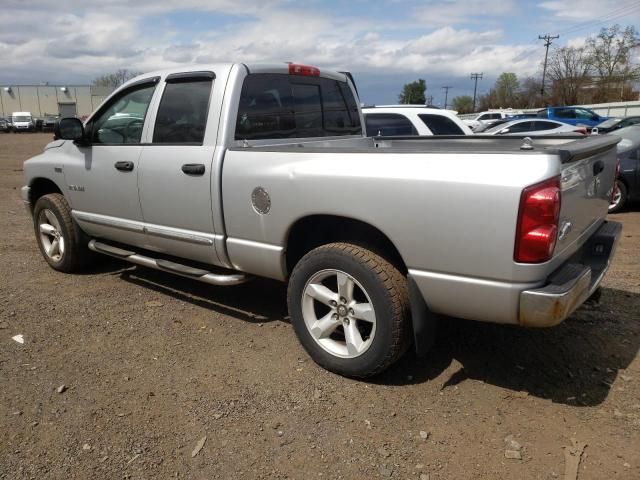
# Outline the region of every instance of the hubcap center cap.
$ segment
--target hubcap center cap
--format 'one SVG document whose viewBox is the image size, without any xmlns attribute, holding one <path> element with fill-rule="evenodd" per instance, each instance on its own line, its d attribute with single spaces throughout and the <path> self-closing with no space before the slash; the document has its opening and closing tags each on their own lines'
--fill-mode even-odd
<svg viewBox="0 0 640 480">
<path fill-rule="evenodd" d="M 346 307 L 347 306 L 341 305 L 337 307 L 337 312 L 340 317 L 344 317 L 347 315 L 348 311 Z"/>
</svg>

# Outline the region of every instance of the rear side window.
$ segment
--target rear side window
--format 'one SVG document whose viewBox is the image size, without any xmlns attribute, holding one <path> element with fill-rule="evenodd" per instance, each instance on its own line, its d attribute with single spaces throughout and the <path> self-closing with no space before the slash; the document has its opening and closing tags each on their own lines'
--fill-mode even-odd
<svg viewBox="0 0 640 480">
<path fill-rule="evenodd" d="M 278 74 L 254 74 L 247 76 L 243 84 L 239 106 L 235 135 L 236 140 L 319 137 L 327 136 L 360 135 L 362 130 L 356 101 L 347 83 L 320 77 L 307 77 Z"/>
<path fill-rule="evenodd" d="M 366 114 L 365 117 L 367 136 L 405 136 L 418 135 L 417 131 L 409 119 L 403 115 L 386 113 L 380 113 L 376 114 Z"/>
<path fill-rule="evenodd" d="M 464 133 L 460 127 L 452 120 L 446 116 L 429 114 L 419 114 L 418 116 L 434 135 L 463 135 Z"/>
<path fill-rule="evenodd" d="M 209 106 L 210 95 L 213 82 L 212 78 L 185 78 L 174 81 L 168 80 L 159 106 L 153 136 L 153 143 L 162 144 L 202 144 L 204 137 Z"/>
</svg>

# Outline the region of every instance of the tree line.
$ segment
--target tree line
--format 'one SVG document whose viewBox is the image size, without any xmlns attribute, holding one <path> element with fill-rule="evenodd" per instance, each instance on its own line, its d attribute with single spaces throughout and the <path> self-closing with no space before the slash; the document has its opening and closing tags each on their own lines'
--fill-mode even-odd
<svg viewBox="0 0 640 480">
<path fill-rule="evenodd" d="M 548 105 L 568 105 L 624 101 L 638 99 L 638 91 L 633 87 L 640 78 L 640 67 L 633 62 L 632 49 L 640 46 L 637 29 L 633 26 L 622 27 L 615 25 L 601 30 L 595 37 L 589 37 L 582 46 L 568 46 L 552 48 L 549 52 L 544 92 L 541 96 L 543 67 L 541 62 L 538 74 L 521 79 L 513 72 L 504 72 L 499 75 L 494 85 L 487 93 L 480 95 L 476 101 L 476 112 L 494 108 L 536 108 Z M 405 85 L 399 97 L 400 103 L 425 103 L 426 84 L 423 79 Z M 471 113 L 473 109 L 473 97 L 466 95 L 454 97 L 452 103 L 453 109 L 461 113 Z"/>
</svg>

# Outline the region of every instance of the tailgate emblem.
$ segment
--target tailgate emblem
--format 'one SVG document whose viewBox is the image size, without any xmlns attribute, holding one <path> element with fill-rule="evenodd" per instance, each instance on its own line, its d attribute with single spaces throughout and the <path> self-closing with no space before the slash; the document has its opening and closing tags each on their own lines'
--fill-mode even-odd
<svg viewBox="0 0 640 480">
<path fill-rule="evenodd" d="M 559 229 L 558 241 L 559 240 L 561 240 L 568 235 L 572 228 L 572 223 L 568 221 L 563 221 Z"/>
</svg>

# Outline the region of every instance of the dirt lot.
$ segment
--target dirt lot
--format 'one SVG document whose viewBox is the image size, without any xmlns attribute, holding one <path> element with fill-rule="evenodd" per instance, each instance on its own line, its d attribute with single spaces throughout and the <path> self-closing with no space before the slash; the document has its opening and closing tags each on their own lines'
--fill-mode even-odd
<svg viewBox="0 0 640 480">
<path fill-rule="evenodd" d="M 314 365 L 298 345 L 286 316 L 285 287 L 262 279 L 236 288 L 217 288 L 109 260 L 84 275 L 71 276 L 54 272 L 41 258 L 19 195 L 22 161 L 40 151 L 51 135 L 0 135 L 0 479 L 296 478 L 366 479 L 370 478 L 435 479 L 564 478 L 566 448 L 573 440 L 586 443 L 578 479 L 640 479 L 640 214 L 637 210 L 614 216 L 626 227 L 613 267 L 606 279 L 600 304 L 583 306 L 570 320 L 555 329 L 531 330 L 453 320 L 441 325 L 435 349 L 423 360 L 409 354 L 397 366 L 371 382 L 352 381 L 329 373 Z M 510 434 L 520 446 L 520 459 L 505 458 L 505 450 L 519 447 L 504 441 Z M 193 457 L 197 443 L 206 436 L 203 448 Z M 16 334 L 24 335 L 24 345 L 11 340 Z"/>
</svg>

